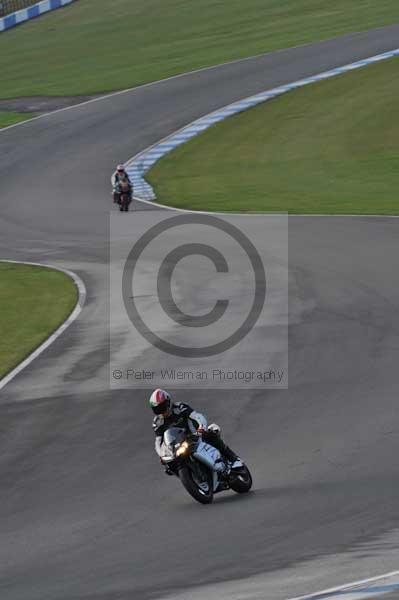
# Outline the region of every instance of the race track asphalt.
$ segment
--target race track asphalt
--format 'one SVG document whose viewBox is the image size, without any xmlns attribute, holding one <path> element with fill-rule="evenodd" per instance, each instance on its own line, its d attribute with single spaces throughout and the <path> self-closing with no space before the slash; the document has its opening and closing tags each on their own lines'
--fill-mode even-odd
<svg viewBox="0 0 399 600">
<path fill-rule="evenodd" d="M 245 497 L 224 494 L 210 508 L 197 505 L 173 479 L 163 476 L 152 448 L 151 417 L 145 404 L 147 391 L 109 390 L 108 297 L 109 174 L 114 166 L 201 115 L 251 94 L 399 46 L 399 25 L 275 53 L 168 80 L 29 122 L 0 133 L 0 255 L 4 258 L 39 261 L 65 266 L 77 272 L 87 284 L 88 301 L 80 317 L 46 352 L 2 391 L 0 406 L 0 596 L 6 600 L 123 600 L 159 598 L 226 598 L 256 599 L 278 600 L 392 570 L 397 563 L 399 417 L 398 413 L 399 289 L 398 282 L 399 218 L 291 218 L 289 223 L 290 323 L 289 335 L 290 389 L 261 392 L 220 391 L 214 394 L 197 389 L 190 391 L 190 403 L 223 425 L 224 434 L 251 465 L 255 481 L 254 492 Z"/>
</svg>

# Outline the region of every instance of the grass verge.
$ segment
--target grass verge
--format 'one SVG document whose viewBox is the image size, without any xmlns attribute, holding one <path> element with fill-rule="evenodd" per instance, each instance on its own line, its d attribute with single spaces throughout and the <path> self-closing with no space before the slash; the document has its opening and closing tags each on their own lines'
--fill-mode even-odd
<svg viewBox="0 0 399 600">
<path fill-rule="evenodd" d="M 1 98 L 46 95 L 69 95 L 88 94 L 125 88 L 187 71 L 286 47 L 399 22 L 399 5 L 397 0 L 336 0 L 332 3 L 325 0 L 240 0 L 219 1 L 210 0 L 80 0 L 66 8 L 55 11 L 0 35 L 0 48 Z"/>
<path fill-rule="evenodd" d="M 332 214 L 399 214 L 399 73 L 399 58 L 390 60 L 296 90 L 218 124 L 165 157 L 149 172 L 148 179 L 155 189 L 159 202 L 182 208 L 198 210 L 244 212 L 282 211 L 291 213 Z"/>
<path fill-rule="evenodd" d="M 4 262 L 0 262 L 0 379 L 16 366 L 49 336 L 68 316 L 75 306 L 78 296 L 75 284 L 68 276 L 61 272 L 46 268 Z"/>
<path fill-rule="evenodd" d="M 31 118 L 35 116 L 34 114 L 28 113 L 1 112 L 0 113 L 0 129 Z"/>
</svg>

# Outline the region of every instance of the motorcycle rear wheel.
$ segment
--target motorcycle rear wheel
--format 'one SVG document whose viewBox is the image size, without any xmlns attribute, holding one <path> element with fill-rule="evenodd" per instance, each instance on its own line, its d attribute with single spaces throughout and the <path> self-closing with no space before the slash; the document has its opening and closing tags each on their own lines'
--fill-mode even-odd
<svg viewBox="0 0 399 600">
<path fill-rule="evenodd" d="M 213 499 L 213 494 L 212 475 L 209 471 L 207 474 L 208 475 L 206 483 L 207 483 L 207 490 L 200 487 L 194 480 L 192 471 L 187 467 L 182 467 L 179 471 L 179 477 L 183 485 L 189 494 L 197 501 L 202 504 L 210 504 Z"/>
</svg>

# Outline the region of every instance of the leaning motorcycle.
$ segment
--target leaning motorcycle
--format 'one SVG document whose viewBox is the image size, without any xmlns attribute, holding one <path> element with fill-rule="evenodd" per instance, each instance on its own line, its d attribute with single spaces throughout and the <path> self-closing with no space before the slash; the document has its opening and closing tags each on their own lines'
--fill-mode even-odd
<svg viewBox="0 0 399 600">
<path fill-rule="evenodd" d="M 185 429 L 177 427 L 171 427 L 164 434 L 161 461 L 167 468 L 169 472 L 177 476 L 187 491 L 194 499 L 203 504 L 208 504 L 212 502 L 214 494 L 231 489 L 238 493 L 247 493 L 252 487 L 252 478 L 248 468 L 242 461 L 238 467 L 224 460 L 218 449 L 206 443 L 197 434 L 188 434 Z"/>
</svg>

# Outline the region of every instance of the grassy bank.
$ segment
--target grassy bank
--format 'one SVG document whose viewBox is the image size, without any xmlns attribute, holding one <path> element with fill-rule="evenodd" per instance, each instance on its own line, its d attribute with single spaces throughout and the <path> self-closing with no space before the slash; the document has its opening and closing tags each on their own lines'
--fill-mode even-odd
<svg viewBox="0 0 399 600">
<path fill-rule="evenodd" d="M 391 60 L 296 90 L 220 123 L 163 159 L 150 171 L 148 179 L 155 188 L 159 201 L 176 207 L 216 211 L 286 211 L 293 213 L 399 214 L 399 103 L 399 58 Z"/>
<path fill-rule="evenodd" d="M 0 262 L 0 379 L 9 371 L 17 365 L 39 345 L 64 321 L 74 308 L 77 300 L 77 292 L 76 287 L 71 279 L 63 273 L 46 268 Z"/>
<path fill-rule="evenodd" d="M 41 95 L 68 95 L 85 94 L 124 88 L 194 69 L 294 45 L 399 22 L 399 5 L 397 0 L 338 0 L 331 4 L 323 0 L 231 0 L 216 2 L 212 0 L 90 0 L 79 0 L 66 8 L 60 9 L 0 35 L 0 48 L 1 98 Z"/>
<path fill-rule="evenodd" d="M 4 112 L 0 112 L 0 129 L 28 119 L 33 117 L 35 115 L 28 113 L 24 113 Z"/>
</svg>

